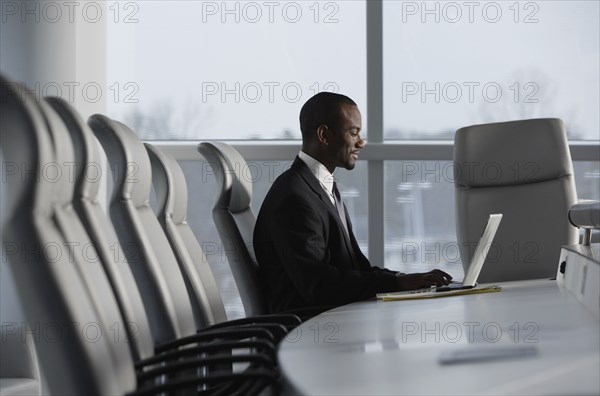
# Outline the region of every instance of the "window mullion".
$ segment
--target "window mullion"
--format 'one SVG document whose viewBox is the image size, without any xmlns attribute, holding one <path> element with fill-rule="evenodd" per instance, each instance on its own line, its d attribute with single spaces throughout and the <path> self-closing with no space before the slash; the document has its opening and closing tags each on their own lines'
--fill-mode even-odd
<svg viewBox="0 0 600 396">
<path fill-rule="evenodd" d="M 382 26 L 383 16 L 383 8 L 381 0 L 366 1 L 367 58 L 367 128 L 369 142 L 376 143 L 383 143 L 383 30 Z M 368 160 L 368 245 L 369 249 L 368 254 L 370 260 L 373 265 L 384 266 L 384 196 L 383 192 L 384 164 L 383 160 Z"/>
</svg>

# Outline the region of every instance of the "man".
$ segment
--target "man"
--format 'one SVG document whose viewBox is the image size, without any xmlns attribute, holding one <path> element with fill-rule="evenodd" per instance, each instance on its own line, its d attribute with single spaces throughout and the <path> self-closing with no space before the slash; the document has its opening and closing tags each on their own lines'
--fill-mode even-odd
<svg viewBox="0 0 600 396">
<path fill-rule="evenodd" d="M 361 115 L 355 102 L 343 95 L 325 92 L 321 92 L 309 99 L 301 109 L 300 122 L 303 143 L 301 151 L 290 168 L 275 180 L 263 203 L 257 219 L 254 234 L 254 250 L 269 297 L 269 306 L 272 313 L 315 307 L 330 307 L 372 297 L 377 293 L 416 289 L 433 285 L 447 285 L 452 277 L 440 270 L 417 274 L 404 274 L 371 266 L 367 258 L 361 252 L 352 230 L 352 225 L 339 196 L 333 175 L 336 166 L 352 170 L 365 143 L 360 135 L 362 125 Z"/>
</svg>

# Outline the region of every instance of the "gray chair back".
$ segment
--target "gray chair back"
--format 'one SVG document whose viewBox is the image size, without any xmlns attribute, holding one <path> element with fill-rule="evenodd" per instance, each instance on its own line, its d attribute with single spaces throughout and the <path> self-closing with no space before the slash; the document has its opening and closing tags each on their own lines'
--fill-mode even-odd
<svg viewBox="0 0 600 396">
<path fill-rule="evenodd" d="M 89 118 L 88 123 L 106 153 L 113 178 L 113 192 L 109 204 L 109 214 L 140 291 L 154 338 L 155 345 L 196 333 L 198 325 L 181 271 L 167 239 L 150 205 L 150 197 L 152 180 L 150 160 L 143 144 L 131 129 L 125 125 L 102 115 L 94 115 Z"/>
<path fill-rule="evenodd" d="M 2 280 L 1 301 L 2 305 L 0 315 L 2 322 L 0 328 L 0 395 L 8 396 L 21 394 L 34 395 L 40 395 L 41 389 L 39 363 L 34 343 L 34 338 L 26 323 L 24 324 L 20 306 L 12 295 L 15 291 L 13 278 L 9 271 L 7 262 L 4 260 L 7 246 L 3 244 L 2 249 L 3 260 L 1 264 L 0 276 Z M 8 196 L 7 187 L 4 178 L 0 186 L 0 226 L 4 229 L 4 217 L 8 212 L 3 207 Z M 7 102 L 2 102 L 0 109 L 0 118 L 9 117 L 1 124 L 2 128 L 17 128 L 18 124 L 5 113 L 9 110 L 11 105 Z M 0 77 L 0 96 L 18 93 L 13 89 L 8 88 L 9 83 Z M 18 165 L 5 162 L 0 150 L 0 158 L 2 162 L 3 176 L 5 171 L 10 173 L 9 168 L 17 169 Z M 3 139 L 0 139 L 0 146 L 4 146 Z"/>
<path fill-rule="evenodd" d="M 104 293 L 101 285 L 90 290 L 90 277 L 82 276 L 81 269 L 86 263 L 81 251 L 86 247 L 90 258 L 94 257 L 93 251 L 77 233 L 77 222 L 68 201 L 73 189 L 68 168 L 74 164 L 73 148 L 63 141 L 66 132 L 59 118 L 44 101 L 39 102 L 22 88 L 7 88 L 13 91 L 0 97 L 2 112 L 0 129 L 4 162 L 21 165 L 21 172 L 7 175 L 7 213 L 10 213 L 3 235 L 5 246 L 15 247 L 7 254 L 28 323 L 46 331 L 36 345 L 41 364 L 51 394 L 122 394 L 135 390 L 136 378 L 130 351 L 111 339 L 107 323 L 121 324 L 122 320 L 116 311 L 110 309 L 111 292 Z M 96 303 L 100 297 L 106 300 L 106 307 Z M 3 89 L 7 89 L 3 80 Z"/>
<path fill-rule="evenodd" d="M 479 282 L 493 282 L 554 277 L 562 245 L 578 243 L 578 230 L 569 223 L 568 210 L 577 201 L 573 168 L 564 125 L 560 119 L 531 119 L 525 120 L 477 125 L 461 128 L 456 132 L 454 146 L 456 216 L 457 238 L 465 272 L 489 214 L 502 212 L 504 216 L 479 278 Z"/>
<path fill-rule="evenodd" d="M 100 188 L 102 172 L 102 161 L 96 139 L 88 126 L 68 103 L 59 98 L 48 98 L 47 100 L 66 125 L 75 149 L 75 164 L 73 176 L 75 184 L 75 191 L 73 205 L 91 240 L 98 255 L 98 260 L 88 263 L 85 269 L 94 266 L 102 266 L 108 277 L 125 323 L 125 327 L 118 330 L 123 334 L 127 334 L 133 356 L 136 361 L 152 356 L 154 352 L 154 346 L 150 328 L 140 294 L 125 255 L 120 245 L 114 229 L 101 206 Z"/>
<path fill-rule="evenodd" d="M 244 306 L 246 316 L 256 316 L 268 313 L 259 273 L 259 269 L 253 249 L 253 235 L 256 218 L 250 206 L 252 194 L 252 180 L 244 175 L 248 168 L 246 161 L 233 147 L 221 142 L 204 142 L 198 145 L 198 150 L 212 166 L 220 189 L 213 210 L 213 219 L 221 239 L 222 244 Z"/>
<path fill-rule="evenodd" d="M 116 329 L 123 329 L 123 334 L 126 327 L 119 310 L 114 293 L 102 266 L 97 265 L 98 255 L 95 248 L 78 216 L 73 205 L 75 190 L 75 180 L 70 172 L 72 163 L 75 168 L 81 165 L 76 163 L 73 144 L 66 126 L 58 115 L 44 99 L 39 104 L 46 120 L 51 139 L 53 143 L 57 168 L 62 176 L 56 183 L 57 187 L 56 199 L 54 203 L 54 222 L 67 243 L 66 252 L 70 255 L 76 271 L 89 295 L 99 320 L 97 324 L 101 334 L 109 334 L 114 333 Z M 129 349 L 118 347 L 118 341 L 126 342 L 126 338 L 119 340 L 115 343 L 112 337 L 107 342 L 113 347 L 109 349 L 114 367 L 123 368 L 125 373 L 131 370 L 132 357 Z M 115 380 L 120 381 L 121 372 L 117 370 L 117 376 Z"/>
<path fill-rule="evenodd" d="M 227 320 L 225 309 L 214 276 L 203 251 L 187 221 L 188 193 L 186 180 L 181 168 L 175 159 L 167 153 L 147 143 L 145 145 L 149 155 L 152 168 L 152 178 L 157 200 L 158 211 L 157 216 L 162 227 L 170 242 L 182 270 L 189 294 L 196 297 L 191 300 L 196 316 L 204 318 L 205 326 L 223 322 Z"/>
</svg>

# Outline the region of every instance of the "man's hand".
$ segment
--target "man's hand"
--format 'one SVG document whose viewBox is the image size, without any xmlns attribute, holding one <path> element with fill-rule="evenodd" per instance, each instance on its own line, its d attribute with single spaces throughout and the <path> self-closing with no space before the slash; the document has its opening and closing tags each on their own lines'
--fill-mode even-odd
<svg viewBox="0 0 600 396">
<path fill-rule="evenodd" d="M 431 286 L 441 286 L 449 284 L 452 278 L 450 275 L 445 272 L 438 269 L 436 269 L 426 273 L 402 274 L 397 274 L 398 282 L 398 290 L 400 291 L 411 290 L 430 287 Z"/>
</svg>

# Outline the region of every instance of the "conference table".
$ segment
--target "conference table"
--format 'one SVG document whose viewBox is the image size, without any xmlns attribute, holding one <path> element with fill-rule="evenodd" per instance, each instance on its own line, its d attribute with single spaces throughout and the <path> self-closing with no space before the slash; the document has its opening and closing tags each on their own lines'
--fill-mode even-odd
<svg viewBox="0 0 600 396">
<path fill-rule="evenodd" d="M 501 283 L 502 291 L 493 293 L 463 295 L 429 299 L 397 301 L 362 301 L 339 307 L 312 318 L 290 333 L 280 345 L 278 359 L 288 394 L 317 395 L 502 395 L 507 394 L 600 395 L 600 319 L 578 301 L 568 290 L 557 285 L 556 281 L 544 279 Z"/>
</svg>

